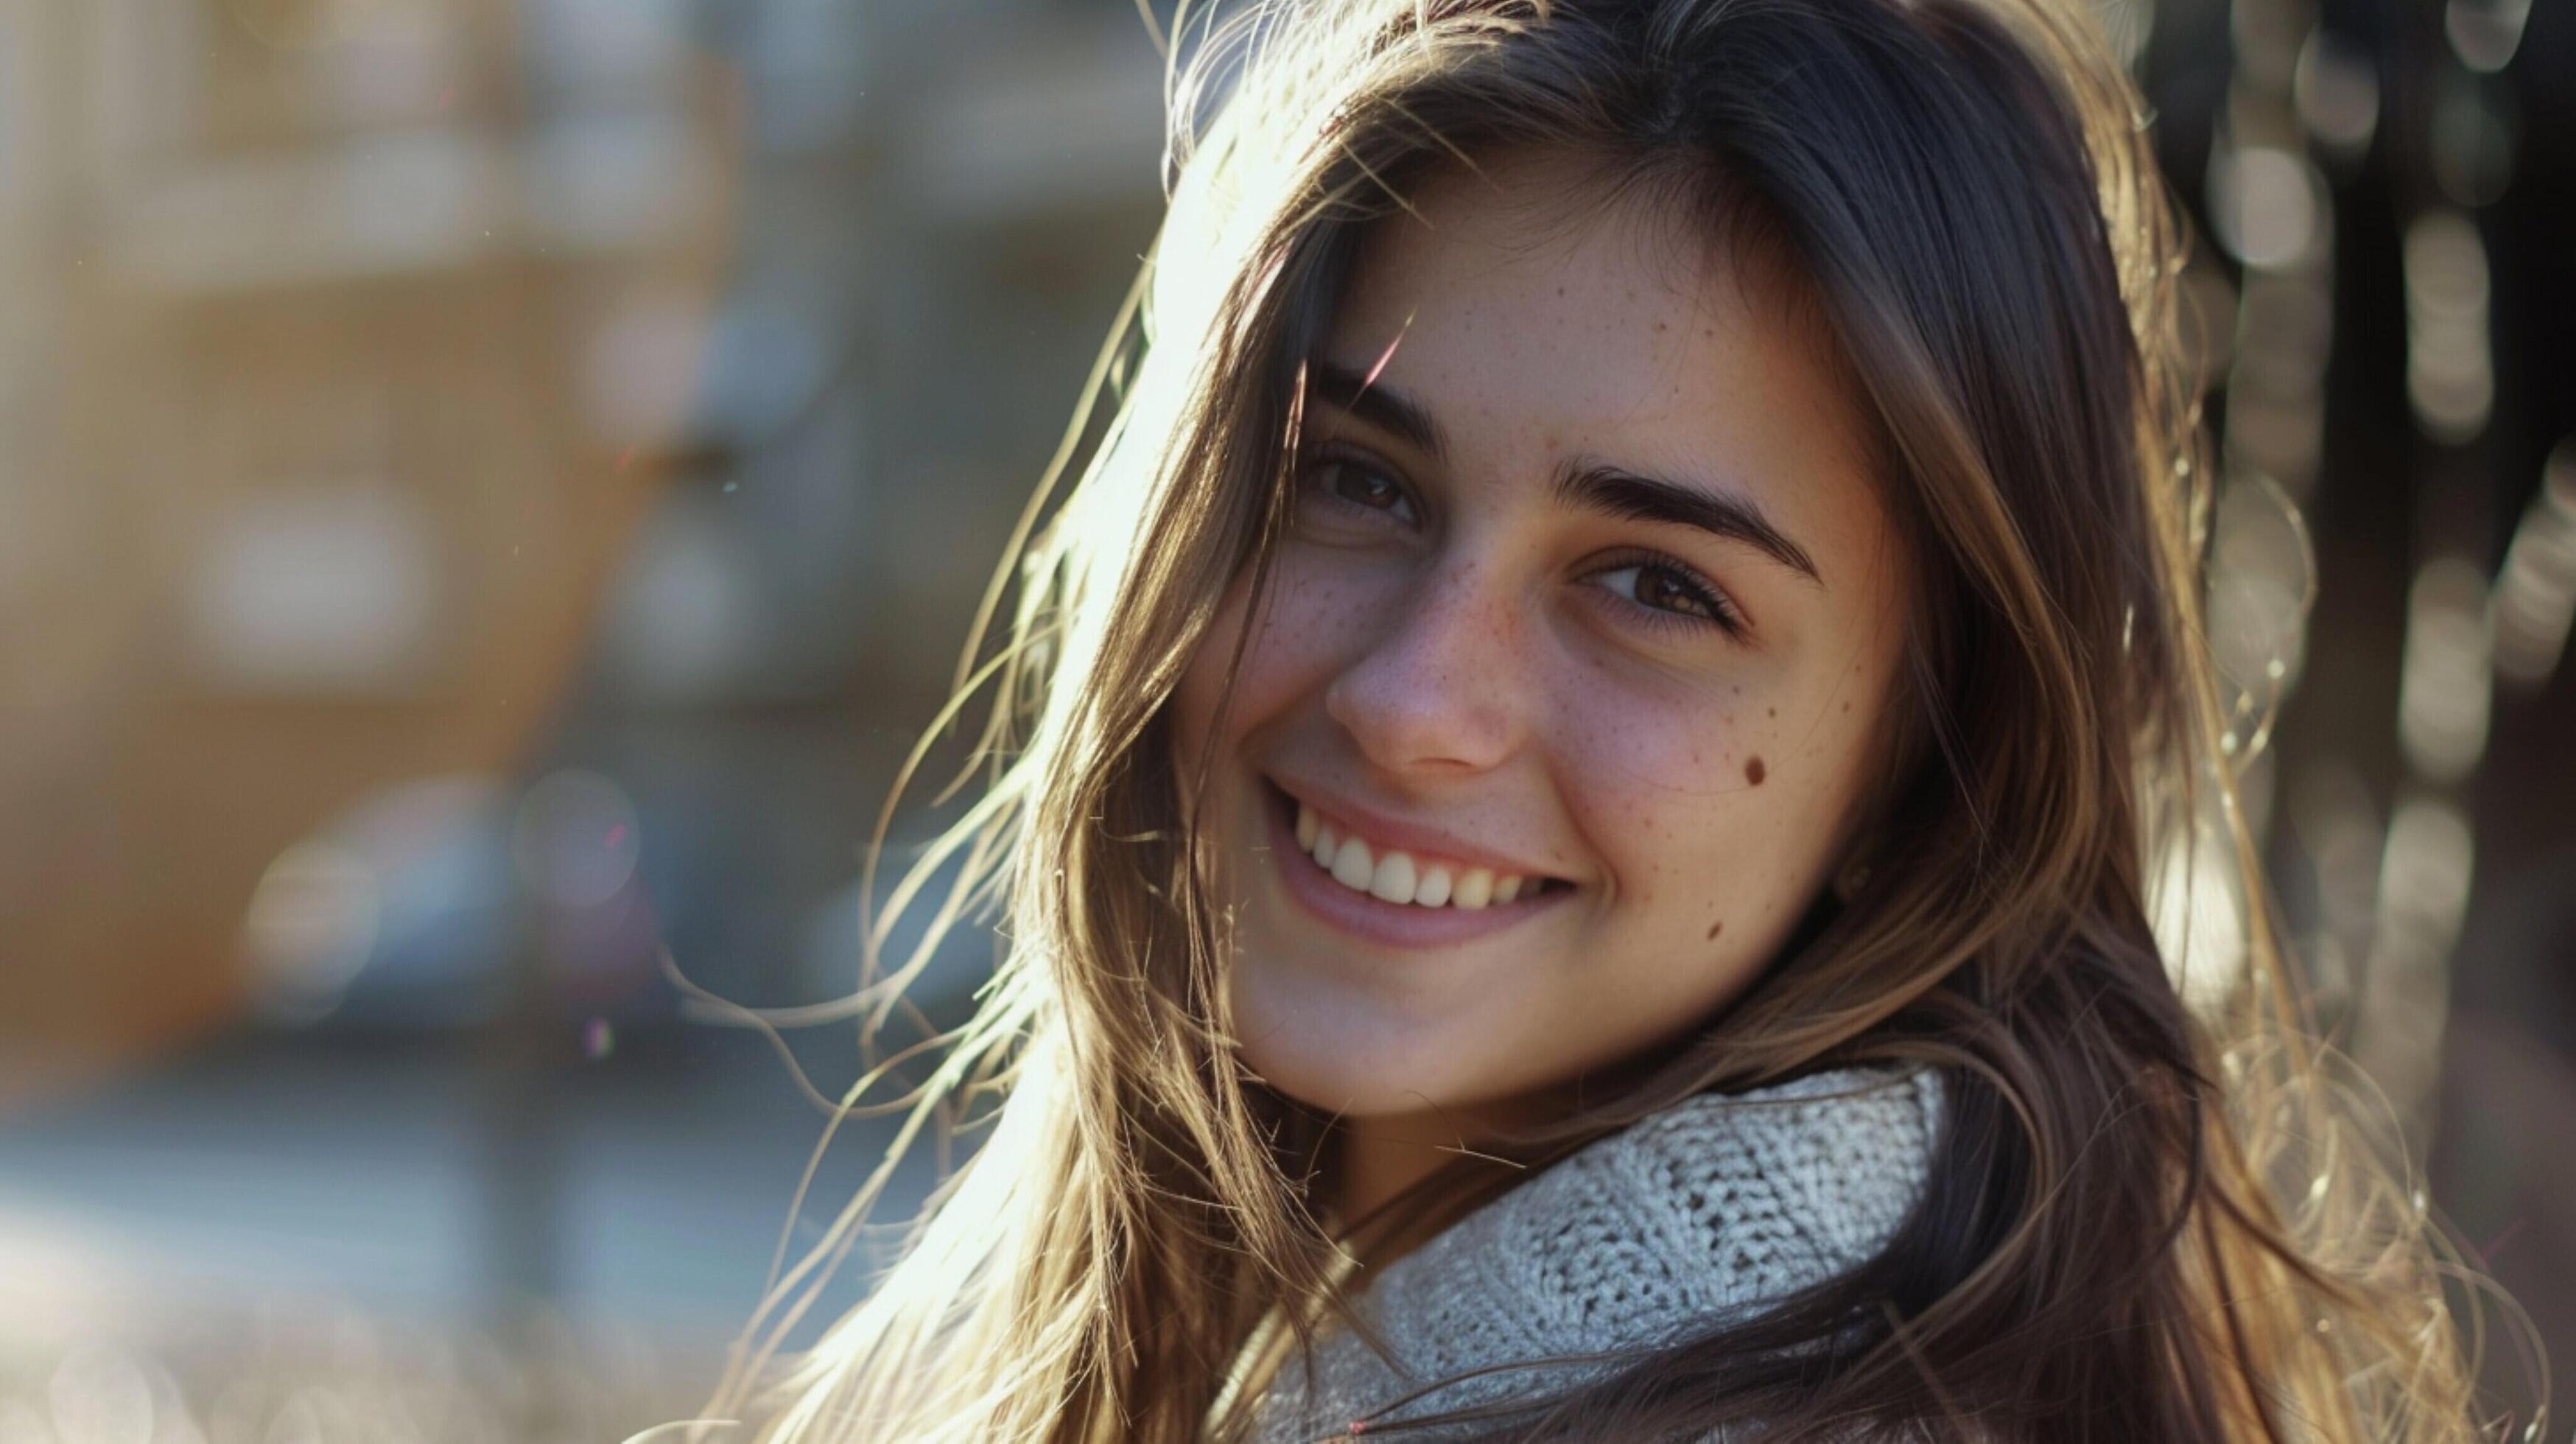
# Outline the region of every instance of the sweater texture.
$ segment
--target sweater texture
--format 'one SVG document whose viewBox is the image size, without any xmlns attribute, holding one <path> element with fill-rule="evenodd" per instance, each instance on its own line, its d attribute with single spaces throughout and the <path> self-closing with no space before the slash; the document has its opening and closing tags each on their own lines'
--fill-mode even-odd
<svg viewBox="0 0 2576 1444">
<path fill-rule="evenodd" d="M 1700 1095 L 1580 1150 L 1399 1258 L 1358 1291 L 1354 1308 L 1381 1331 L 1394 1357 L 1381 1357 L 1353 1332 L 1328 1322 L 1309 1357 L 1283 1366 L 1255 1404 L 1254 1444 L 1293 1444 L 1352 1435 L 1351 1425 L 1423 1385 L 1491 1365 L 1676 1342 L 1865 1262 L 1896 1232 L 1922 1193 L 1944 1100 L 1933 1070 L 1842 1069 L 1736 1095 Z M 1606 1364 L 1507 1370 L 1451 1384 L 1381 1417 L 1389 1421 L 1507 1397 L 1544 1397 L 1603 1375 Z M 1459 1439 L 1472 1430 L 1402 1431 L 1405 1440 Z"/>
</svg>

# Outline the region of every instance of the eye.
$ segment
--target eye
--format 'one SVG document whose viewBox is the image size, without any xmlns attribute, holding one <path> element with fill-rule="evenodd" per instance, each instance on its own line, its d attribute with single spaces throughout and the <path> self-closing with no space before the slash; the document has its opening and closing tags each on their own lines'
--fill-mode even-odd
<svg viewBox="0 0 2576 1444">
<path fill-rule="evenodd" d="M 1729 636 L 1741 636 L 1746 626 L 1741 613 L 1719 589 L 1676 560 L 1649 555 L 1622 558 L 1584 578 L 1625 601 L 1623 610 L 1650 628 L 1696 630 L 1714 627 Z"/>
<path fill-rule="evenodd" d="M 1419 519 L 1405 486 L 1380 465 L 1359 454 L 1328 448 L 1305 467 L 1301 475 L 1300 502 L 1311 499 L 1317 504 L 1347 516 L 1381 513 L 1409 525 Z"/>
</svg>

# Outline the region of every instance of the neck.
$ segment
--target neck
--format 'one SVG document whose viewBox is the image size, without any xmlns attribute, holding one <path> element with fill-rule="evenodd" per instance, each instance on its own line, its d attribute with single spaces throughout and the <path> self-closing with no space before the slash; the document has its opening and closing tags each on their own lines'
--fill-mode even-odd
<svg viewBox="0 0 2576 1444">
<path fill-rule="evenodd" d="M 1512 1128 L 1529 1126 L 1574 1107 L 1574 1095 L 1566 1089 L 1548 1089 L 1517 1097 L 1468 1106 L 1444 1107 L 1403 1114 L 1343 1118 L 1338 1124 L 1331 1192 L 1335 1214 L 1347 1225 L 1357 1223 L 1427 1176 L 1458 1159 L 1487 1151 L 1487 1141 Z"/>
<path fill-rule="evenodd" d="M 1415 1129 L 1389 1126 L 1393 1119 L 1346 1120 L 1339 1145 L 1334 1211 L 1344 1220 L 1354 1222 L 1369 1215 L 1469 1145 L 1453 1126 L 1445 1137 L 1435 1130 L 1427 1134 Z"/>
</svg>

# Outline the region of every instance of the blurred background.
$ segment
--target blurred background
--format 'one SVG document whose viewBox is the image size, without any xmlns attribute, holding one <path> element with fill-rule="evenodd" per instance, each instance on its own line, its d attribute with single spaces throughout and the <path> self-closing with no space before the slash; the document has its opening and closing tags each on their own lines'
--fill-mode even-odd
<svg viewBox="0 0 2576 1444">
<path fill-rule="evenodd" d="M 857 981 L 859 854 L 901 756 L 943 700 L 970 612 L 1157 223 L 1162 0 L 574 0 L 0 0 L 0 1444 L 613 1440 L 700 1403 L 781 1242 L 806 1243 L 884 1148 L 878 1124 L 843 1130 L 799 1219 L 789 1205 L 824 1122 L 768 1040 L 685 998 L 673 975 L 755 1008 L 826 1002 Z M 2576 673 L 2565 659 L 2576 572 L 2576 3 L 2534 0 L 2100 0 L 2154 107 L 2160 153 L 2201 234 L 2186 286 L 2227 484 L 2214 557 L 2214 632 L 2242 710 L 2250 804 L 2327 1027 L 2387 1099 L 2429 1168 L 2430 1197 L 2531 1313 L 2562 1366 L 2576 1359 Z M 925 1007 L 952 1014 L 990 961 L 990 938 L 963 937 L 924 984 Z M 814 1086 L 837 1095 L 860 1065 L 845 1027 L 789 1038 Z M 932 1180 L 926 1154 L 878 1216 L 899 1221 Z M 936 819 L 902 817 L 894 862 Z"/>
</svg>

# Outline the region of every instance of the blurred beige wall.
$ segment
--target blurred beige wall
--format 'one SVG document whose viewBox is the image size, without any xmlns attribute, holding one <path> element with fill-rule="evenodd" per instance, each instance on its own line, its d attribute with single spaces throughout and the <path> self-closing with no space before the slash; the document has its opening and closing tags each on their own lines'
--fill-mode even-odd
<svg viewBox="0 0 2576 1444">
<path fill-rule="evenodd" d="M 395 778 L 504 768 L 556 709 L 608 576 L 664 473 L 726 254 L 737 87 L 703 52 L 653 49 L 601 6 L 575 7 L 587 72 L 540 74 L 523 62 L 520 7 L 491 0 L 9 0 L 0 6 L 0 1102 L 231 1020 L 264 943 L 293 943 L 304 880 L 284 876 L 247 912 L 265 870 L 335 809 Z M 291 860 L 327 891 L 328 857 Z"/>
</svg>

